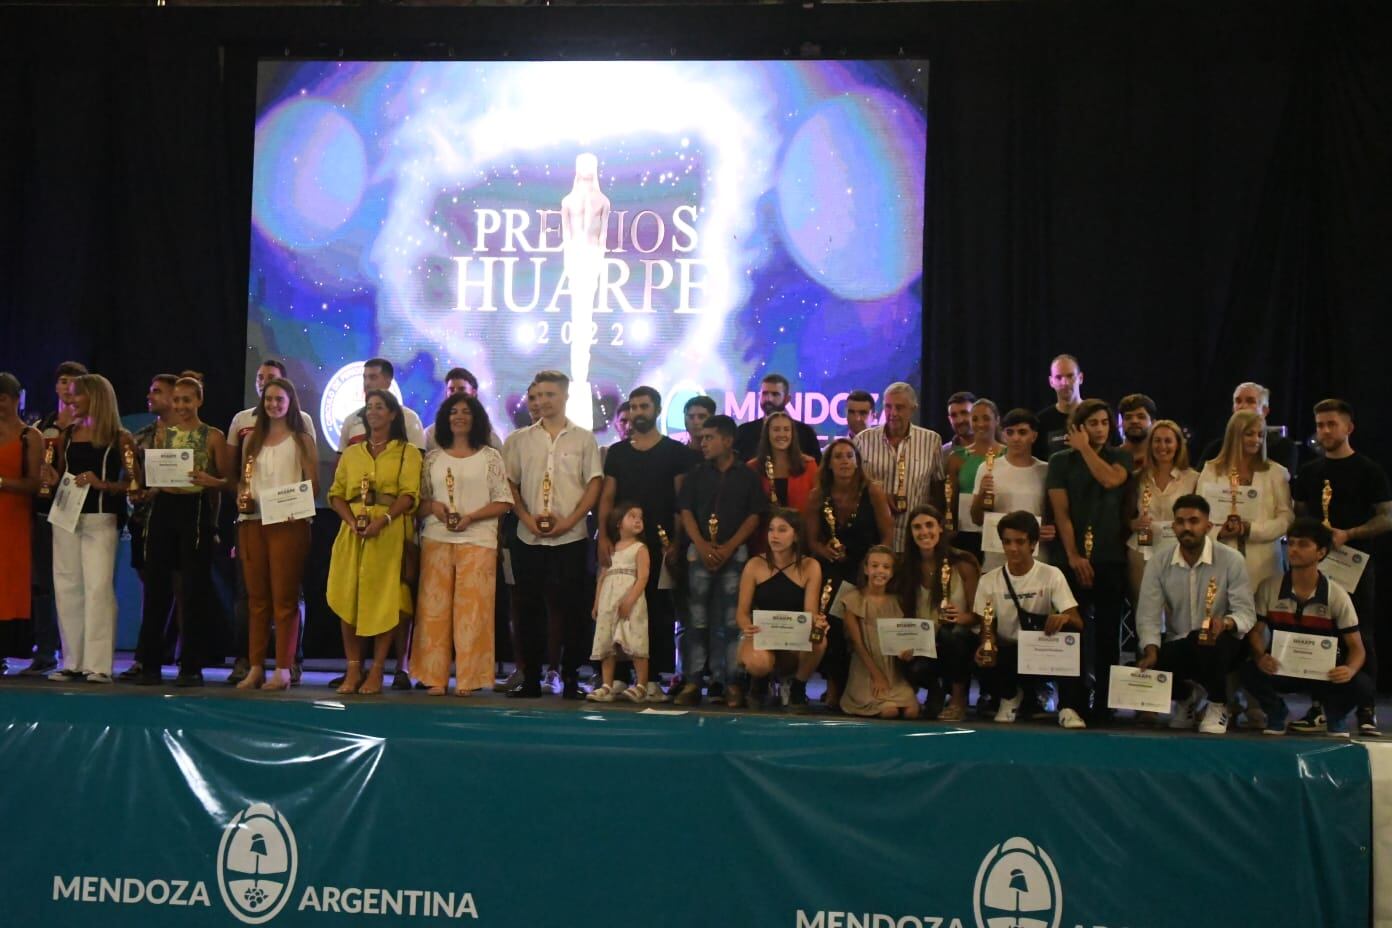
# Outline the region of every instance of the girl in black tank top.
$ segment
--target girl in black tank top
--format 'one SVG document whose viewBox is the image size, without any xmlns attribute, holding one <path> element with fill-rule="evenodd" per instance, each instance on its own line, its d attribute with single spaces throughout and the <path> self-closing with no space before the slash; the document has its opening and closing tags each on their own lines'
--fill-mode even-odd
<svg viewBox="0 0 1392 928">
<path fill-rule="evenodd" d="M 767 693 L 769 676 L 779 676 L 784 705 L 806 706 L 806 683 L 816 669 L 826 650 L 826 620 L 818 601 L 822 590 L 821 567 L 814 558 L 804 556 L 801 535 L 801 518 L 795 510 L 774 509 L 769 518 L 766 555 L 748 561 L 742 573 L 736 618 L 742 634 L 738 650 L 739 661 L 751 678 L 749 708 L 760 708 Z M 812 613 L 809 625 L 809 650 L 768 651 L 754 646 L 757 627 L 752 614 L 757 610 L 791 613 Z M 727 688 L 727 706 L 737 707 L 744 701 L 736 683 L 734 697 Z"/>
</svg>

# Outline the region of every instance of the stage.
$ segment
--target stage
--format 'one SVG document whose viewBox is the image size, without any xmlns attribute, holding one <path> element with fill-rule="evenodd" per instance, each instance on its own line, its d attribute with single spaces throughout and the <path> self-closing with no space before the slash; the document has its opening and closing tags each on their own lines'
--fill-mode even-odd
<svg viewBox="0 0 1392 928">
<path fill-rule="evenodd" d="M 3 814 L 13 836 L 0 902 L 17 924 L 125 925 L 343 924 L 362 917 L 386 924 L 594 925 L 633 924 L 907 928 L 911 926 L 1359 926 L 1369 924 L 1373 800 L 1368 751 L 1363 743 L 1331 738 L 1203 737 L 1137 729 L 1067 732 L 1052 726 L 859 721 L 822 713 L 683 711 L 674 707 L 392 693 L 377 697 L 338 697 L 320 684 L 273 696 L 214 685 L 193 691 L 49 684 L 0 680 Z"/>
</svg>

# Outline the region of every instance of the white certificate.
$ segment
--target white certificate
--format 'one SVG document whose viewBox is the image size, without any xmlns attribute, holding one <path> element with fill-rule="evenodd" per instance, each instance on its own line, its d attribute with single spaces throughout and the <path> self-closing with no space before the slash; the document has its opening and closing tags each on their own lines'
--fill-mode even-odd
<svg viewBox="0 0 1392 928">
<path fill-rule="evenodd" d="M 768 651 L 796 651 L 807 652 L 812 650 L 810 635 L 812 624 L 811 614 L 806 612 L 789 612 L 754 610 L 752 616 L 753 623 L 759 629 L 754 638 L 754 647 Z"/>
<path fill-rule="evenodd" d="M 147 449 L 144 453 L 144 466 L 145 486 L 155 488 L 185 488 L 195 486 L 189 476 L 194 467 L 193 452 L 188 449 Z"/>
<path fill-rule="evenodd" d="M 1229 483 L 1210 483 L 1203 484 L 1201 490 L 1202 494 L 1209 503 L 1211 511 L 1211 521 L 1216 525 L 1222 524 L 1232 512 L 1233 493 Z M 1253 486 L 1238 486 L 1237 491 L 1237 515 L 1244 521 L 1253 522 L 1260 516 L 1261 490 Z"/>
<path fill-rule="evenodd" d="M 998 530 L 998 524 L 1006 513 L 988 512 L 983 514 L 982 533 L 982 551 L 987 552 L 1005 554 Z M 1034 554 L 1037 558 L 1039 551 L 1039 546 L 1037 542 L 1034 547 Z"/>
<path fill-rule="evenodd" d="M 881 653 L 887 657 L 897 657 L 909 650 L 916 657 L 937 658 L 935 630 L 936 623 L 931 620 L 914 618 L 881 618 L 876 621 Z"/>
<path fill-rule="evenodd" d="M 1295 678 L 1328 682 L 1328 673 L 1335 666 L 1337 657 L 1337 641 L 1333 636 L 1300 634 L 1277 630 L 1273 630 L 1271 654 L 1279 664 L 1278 675 Z"/>
<path fill-rule="evenodd" d="M 1108 698 L 1108 708 L 1167 714 L 1171 711 L 1173 675 L 1164 671 L 1143 671 L 1133 667 L 1114 665 L 1110 669 L 1110 684 Z"/>
<path fill-rule="evenodd" d="M 1057 677 L 1080 677 L 1081 634 L 1071 630 L 1062 630 L 1049 637 L 1044 632 L 1020 630 L 1018 634 L 1018 673 L 1022 675 Z"/>
<path fill-rule="evenodd" d="M 262 525 L 278 524 L 294 519 L 310 519 L 316 514 L 312 484 L 308 481 L 296 483 L 270 489 L 259 494 L 259 502 Z"/>
<path fill-rule="evenodd" d="M 674 580 L 667 564 L 666 559 L 659 554 L 658 558 L 660 566 L 658 590 L 670 590 L 674 588 Z"/>
<path fill-rule="evenodd" d="M 48 518 L 50 524 L 69 533 L 75 532 L 86 499 L 90 491 L 90 486 L 77 486 L 71 473 L 65 472 L 56 487 Z"/>
<path fill-rule="evenodd" d="M 1372 557 L 1368 554 L 1346 546 L 1333 548 L 1319 565 L 1319 569 L 1330 579 L 1335 581 L 1349 593 L 1353 593 Z"/>
</svg>

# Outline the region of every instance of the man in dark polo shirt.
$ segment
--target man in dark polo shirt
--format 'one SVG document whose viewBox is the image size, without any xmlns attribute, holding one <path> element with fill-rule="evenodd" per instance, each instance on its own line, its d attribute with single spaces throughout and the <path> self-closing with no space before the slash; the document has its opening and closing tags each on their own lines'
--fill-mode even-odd
<svg viewBox="0 0 1392 928">
<path fill-rule="evenodd" d="M 763 414 L 760 418 L 737 426 L 734 449 L 737 460 L 742 463 L 753 458 L 757 450 L 765 418 L 775 412 L 785 411 L 790 395 L 790 383 L 782 374 L 770 373 L 763 378 L 760 385 L 760 407 Z M 815 430 L 807 424 L 794 420 L 795 433 L 800 451 L 821 463 L 821 447 Z"/>
<path fill-rule="evenodd" d="M 639 386 L 632 390 L 626 403 L 629 415 L 628 439 L 611 445 L 604 461 L 604 479 L 598 510 L 599 526 L 606 526 L 615 502 L 635 502 L 643 508 L 645 539 L 652 563 L 645 596 L 648 612 L 650 675 L 646 696 L 647 701 L 662 701 L 663 694 L 658 681 L 661 673 L 674 672 L 674 615 L 671 591 L 660 584 L 664 557 L 668 571 L 675 570 L 678 534 L 677 495 L 685 474 L 702 460 L 697 452 L 659 432 L 656 427 L 662 409 L 660 393 L 650 386 Z M 609 565 L 614 543 L 603 529 L 599 532 L 598 553 L 601 566 Z M 659 527 L 664 531 L 669 545 L 663 547 Z"/>
<path fill-rule="evenodd" d="M 740 633 L 735 616 L 740 578 L 748 554 L 745 542 L 758 527 L 760 516 L 767 511 L 768 502 L 756 473 L 737 460 L 734 451 L 735 423 L 729 416 L 717 415 L 705 420 L 700 441 L 704 460 L 687 474 L 677 498 L 683 526 L 691 543 L 687 553 L 689 585 L 688 620 L 683 640 L 683 664 L 690 676 L 674 700 L 679 705 L 698 705 L 701 695 L 697 674 L 708 658 L 713 683 L 723 684 L 727 703 L 743 705 L 743 688 L 732 679 L 736 669 Z"/>
<path fill-rule="evenodd" d="M 1067 560 L 1065 572 L 1086 620 L 1094 681 L 1093 712 L 1088 724 L 1103 723 L 1108 720 L 1107 697 L 1111 665 L 1119 663 L 1120 643 L 1119 637 L 1126 564 L 1122 507 L 1133 459 L 1128 451 L 1107 445 L 1111 424 L 1111 410 L 1103 400 L 1091 399 L 1081 402 L 1073 412 L 1065 439 L 1069 448 L 1051 455 L 1045 482 L 1059 540 Z"/>
</svg>

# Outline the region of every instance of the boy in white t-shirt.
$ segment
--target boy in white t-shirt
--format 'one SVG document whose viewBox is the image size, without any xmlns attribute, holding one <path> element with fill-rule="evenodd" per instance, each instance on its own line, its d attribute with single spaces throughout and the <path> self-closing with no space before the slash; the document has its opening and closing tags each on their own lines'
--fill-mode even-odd
<svg viewBox="0 0 1392 928">
<path fill-rule="evenodd" d="M 1085 625 L 1062 571 L 1035 559 L 1032 552 L 1040 537 L 1039 522 L 1032 513 L 1020 509 L 1003 516 L 996 528 L 1005 553 L 1006 565 L 984 574 L 977 587 L 973 613 L 981 617 L 989 604 L 995 615 L 994 636 L 998 651 L 994 667 L 982 667 L 982 646 L 978 645 L 975 659 L 984 683 L 1001 698 L 995 721 L 1014 722 L 1025 693 L 1023 687 L 1042 682 L 1044 678 L 1021 676 L 1018 671 L 1018 636 L 1021 629 L 1055 634 L 1082 635 Z M 1086 693 L 1081 676 L 1056 678 L 1060 704 L 1059 724 L 1066 729 L 1086 728 L 1080 712 L 1085 708 Z"/>
</svg>

